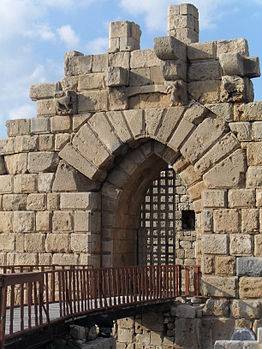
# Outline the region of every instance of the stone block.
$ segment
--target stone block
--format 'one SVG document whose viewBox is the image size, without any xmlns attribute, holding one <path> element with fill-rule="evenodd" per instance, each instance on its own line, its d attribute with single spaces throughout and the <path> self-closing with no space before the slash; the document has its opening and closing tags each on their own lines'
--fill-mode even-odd
<svg viewBox="0 0 262 349">
<path fill-rule="evenodd" d="M 250 79 L 246 78 L 242 78 L 237 76 L 223 76 L 222 79 L 220 91 L 220 100 L 223 102 L 252 102 L 254 99 L 254 94 L 253 85 Z"/>
<path fill-rule="evenodd" d="M 52 223 L 52 227 L 53 231 L 63 232 L 66 231 L 72 231 L 73 229 L 73 216 L 72 212 L 68 211 L 54 211 L 53 216 Z"/>
<path fill-rule="evenodd" d="M 194 125 L 198 125 L 203 122 L 205 118 L 206 118 L 213 115 L 208 115 L 208 109 L 206 108 L 202 105 L 199 103 L 195 102 L 190 105 L 190 106 L 185 112 L 183 118 L 184 119 L 194 124 Z"/>
<path fill-rule="evenodd" d="M 128 84 L 128 74 L 127 70 L 120 67 L 109 67 L 107 70 L 107 86 L 114 87 L 123 86 L 127 86 Z"/>
<path fill-rule="evenodd" d="M 149 49 L 147 50 L 139 50 L 131 52 L 130 64 L 130 68 L 133 69 L 140 68 L 144 68 L 156 66 L 160 66 L 160 61 L 153 49 Z"/>
<path fill-rule="evenodd" d="M 13 192 L 13 181 L 14 177 L 10 175 L 1 175 L 0 178 L 0 194 L 11 193 Z"/>
<path fill-rule="evenodd" d="M 169 147 L 176 151 L 179 149 L 183 142 L 186 138 L 191 132 L 195 127 L 195 125 L 185 119 L 182 119 L 182 120 L 177 127 L 175 131 L 168 144 Z"/>
<path fill-rule="evenodd" d="M 69 164 L 80 172 L 88 178 L 95 181 L 95 180 L 102 181 L 105 179 L 106 174 L 103 172 L 99 170 L 89 161 L 83 156 L 81 155 L 79 151 L 69 144 L 68 144 L 60 151 L 59 156 L 63 159 Z"/>
<path fill-rule="evenodd" d="M 182 61 L 178 60 L 169 60 L 167 61 L 162 61 L 161 64 L 161 70 L 164 80 L 169 81 L 178 80 L 183 79 L 181 80 L 186 81 L 187 72 L 187 68 L 186 64 Z"/>
<path fill-rule="evenodd" d="M 134 330 L 132 329 L 133 330 L 129 329 L 126 329 L 122 328 L 121 331 L 118 332 L 118 339 L 117 337 L 118 342 L 123 343 L 132 343 L 133 341 L 134 334 Z"/>
<path fill-rule="evenodd" d="M 247 56 L 249 55 L 248 43 L 246 39 L 238 39 L 234 40 L 228 40 L 218 41 L 217 44 L 217 54 L 218 58 L 221 54 L 228 53 L 238 53 L 242 55 Z"/>
<path fill-rule="evenodd" d="M 250 208 L 246 209 L 242 209 L 241 225 L 242 229 L 241 229 L 243 233 L 252 234 L 257 233 L 259 230 L 259 210 L 257 209 L 253 209 Z"/>
<path fill-rule="evenodd" d="M 7 233 L 5 234 L 0 234 L 0 239 L 1 251 L 3 252 L 14 251 L 15 249 L 15 236 L 16 235 Z"/>
<path fill-rule="evenodd" d="M 262 122 L 260 121 L 256 122 L 253 122 L 252 127 L 252 131 L 253 139 L 256 141 L 261 141 L 262 139 Z"/>
<path fill-rule="evenodd" d="M 131 87 L 144 86 L 152 84 L 153 82 L 151 81 L 150 68 L 138 68 L 130 70 L 129 75 L 129 84 Z"/>
<path fill-rule="evenodd" d="M 22 174 L 27 172 L 27 154 L 25 153 L 20 154 L 8 155 L 4 157 L 5 161 L 5 167 L 8 173 L 12 175 L 18 174 Z"/>
<path fill-rule="evenodd" d="M 227 256 L 216 256 L 215 261 L 215 270 L 216 274 L 221 275 L 230 275 L 234 276 L 236 267 L 235 266 L 235 257 Z"/>
<path fill-rule="evenodd" d="M 63 265 L 77 265 L 78 263 L 78 255 L 77 255 L 70 253 L 54 253 L 53 256 L 52 260 L 52 264 Z"/>
<path fill-rule="evenodd" d="M 81 53 L 76 51 L 70 51 L 65 54 L 64 61 L 64 65 L 65 75 L 68 76 L 73 76 L 80 75 L 88 73 L 90 73 L 92 69 L 92 66 L 93 56 L 85 56 Z"/>
<path fill-rule="evenodd" d="M 33 152 L 28 154 L 28 171 L 31 173 L 50 172 L 54 172 L 56 169 L 59 161 L 57 153 L 53 152 Z"/>
<path fill-rule="evenodd" d="M 235 75 L 239 76 L 244 77 L 246 76 L 250 78 L 259 77 L 260 75 L 259 59 L 256 57 L 245 57 L 241 55 L 238 53 L 224 53 L 226 54 L 221 54 L 219 57 L 219 61 L 221 65 L 223 72 L 224 75 L 231 75 L 231 76 Z"/>
<path fill-rule="evenodd" d="M 3 210 L 9 211 L 13 211 L 26 210 L 27 202 L 27 195 L 21 194 L 5 194 L 4 196 L 3 194 L 2 206 Z"/>
<path fill-rule="evenodd" d="M 71 234 L 71 250 L 76 253 L 81 253 L 79 252 L 86 253 L 88 252 L 88 246 L 91 240 L 91 236 L 89 235 L 85 232 L 85 234 Z"/>
<path fill-rule="evenodd" d="M 244 234 L 246 235 L 231 235 L 230 238 L 230 254 L 233 255 L 239 256 L 246 255 L 251 255 L 252 253 L 252 239 L 250 235 Z"/>
<path fill-rule="evenodd" d="M 88 124 L 91 129 L 97 136 L 107 148 L 110 153 L 114 153 L 118 151 L 121 145 L 120 141 L 116 135 L 113 128 L 109 122 L 107 118 L 105 113 L 96 113 L 88 120 Z"/>
<path fill-rule="evenodd" d="M 20 233 L 31 232 L 31 233 L 35 231 L 35 214 L 34 212 L 24 211 L 16 211 L 14 212 L 14 216 L 13 231 L 16 233 Z"/>
<path fill-rule="evenodd" d="M 15 136 L 14 147 L 14 151 L 17 153 L 25 152 L 36 151 L 38 150 L 38 136 L 17 136 L 16 138 Z M 1 145 L 0 147 L 1 149 Z"/>
<path fill-rule="evenodd" d="M 60 253 L 64 253 L 69 252 L 70 246 L 70 235 L 68 234 L 48 234 L 45 241 L 45 246 L 46 252 L 50 252 L 55 253 L 53 252 Z"/>
<path fill-rule="evenodd" d="M 94 91 L 82 92 L 82 93 L 78 95 L 78 109 L 79 113 L 90 112 L 107 111 L 108 109 L 108 95 L 107 91 L 103 90 L 99 91 Z"/>
<path fill-rule="evenodd" d="M 86 113 L 82 114 L 78 114 L 73 116 L 73 130 L 74 132 L 78 131 L 81 126 L 87 121 L 92 114 L 90 113 Z"/>
<path fill-rule="evenodd" d="M 16 253 L 15 256 L 15 260 L 14 264 L 19 265 L 38 265 L 38 254 L 36 253 L 31 253 L 25 252 L 27 253 Z"/>
<path fill-rule="evenodd" d="M 0 151 L 1 155 L 13 154 L 14 152 L 14 144 L 15 138 L 9 138 L 5 139 L 0 139 Z"/>
<path fill-rule="evenodd" d="M 43 232 L 47 232 L 51 231 L 52 221 L 52 213 L 48 211 L 43 211 L 45 212 L 37 212 L 36 215 L 36 231 Z"/>
<path fill-rule="evenodd" d="M 191 162 L 194 163 L 211 147 L 215 144 L 222 135 L 226 132 L 227 128 L 226 124 L 219 119 L 211 118 L 207 118 L 199 125 L 182 147 L 181 150 L 182 155 Z"/>
<path fill-rule="evenodd" d="M 128 109 L 128 99 L 126 87 L 115 87 L 113 88 L 109 88 L 109 110 L 124 110 Z"/>
<path fill-rule="evenodd" d="M 244 121 L 261 121 L 262 119 L 262 102 L 253 102 L 251 103 L 244 103 L 237 106 L 236 105 L 234 111 L 235 113 L 235 120 Z"/>
<path fill-rule="evenodd" d="M 45 134 L 47 135 L 40 135 L 39 138 L 39 151 L 54 151 L 54 135 L 50 134 Z"/>
<path fill-rule="evenodd" d="M 190 305 L 182 304 L 181 305 L 177 305 L 175 308 L 175 316 L 178 318 L 188 318 L 192 319 L 196 317 L 196 308 Z"/>
<path fill-rule="evenodd" d="M 161 60 L 180 60 L 184 62 L 186 62 L 186 45 L 179 40 L 178 40 L 173 36 L 168 36 L 164 37 L 154 38 L 154 50 L 157 57 Z"/>
<path fill-rule="evenodd" d="M 83 210 L 90 209 L 96 209 L 100 207 L 100 201 L 98 193 L 94 193 L 91 192 L 87 193 L 65 193 L 61 194 L 61 209 L 85 209 Z"/>
<path fill-rule="evenodd" d="M 98 55 L 94 55 L 93 57 L 92 68 L 92 72 L 95 73 L 100 72 L 104 72 L 106 69 L 108 65 L 108 54 L 100 54 Z"/>
<path fill-rule="evenodd" d="M 187 56 L 190 61 L 199 60 L 214 59 L 216 54 L 216 42 L 214 41 L 209 41 L 211 42 L 192 43 L 188 45 Z"/>
<path fill-rule="evenodd" d="M 228 236 L 225 234 L 204 234 L 202 237 L 202 245 L 203 253 L 208 254 L 219 254 L 224 255 L 228 254 Z"/>
<path fill-rule="evenodd" d="M 145 121 L 144 117 L 143 112 L 142 110 L 128 110 L 123 112 L 125 120 L 126 120 L 130 130 L 131 130 L 132 134 L 134 139 L 145 134 Z"/>
<path fill-rule="evenodd" d="M 77 232 L 93 232 L 93 229 L 91 229 L 92 212 L 80 211 L 75 211 L 74 218 L 74 231 Z"/>
<path fill-rule="evenodd" d="M 127 317 L 129 318 L 124 318 L 117 320 L 117 325 L 122 328 L 130 329 L 134 328 L 134 326 L 138 324 L 136 323 L 135 325 L 134 319 L 133 317 Z"/>
<path fill-rule="evenodd" d="M 237 294 L 237 280 L 239 280 L 235 277 L 231 277 L 225 276 L 226 277 L 218 276 L 203 276 L 202 279 L 202 295 L 204 296 L 219 297 L 231 298 L 231 297 L 235 298 Z"/>
<path fill-rule="evenodd" d="M 202 196 L 203 207 L 210 208 L 221 207 L 225 207 L 227 202 L 227 200 L 226 196 L 227 192 L 224 190 L 204 190 Z"/>
<path fill-rule="evenodd" d="M 32 193 L 36 192 L 37 188 L 37 175 L 33 174 L 22 174 L 20 175 L 16 175 L 14 178 L 14 193 Z"/>
<path fill-rule="evenodd" d="M 7 174 L 6 165 L 5 167 L 4 157 L 0 155 L 0 175 L 4 175 Z"/>
<path fill-rule="evenodd" d="M 122 113 L 118 111 L 112 111 L 107 113 L 107 117 L 114 129 L 116 134 L 121 141 L 121 142 L 125 143 L 131 140 L 132 138 L 131 132 L 129 129 Z"/>
<path fill-rule="evenodd" d="M 238 149 L 232 154 L 228 156 L 222 161 L 216 165 L 208 172 L 203 176 L 204 181 L 206 185 L 210 188 L 234 188 L 238 187 L 243 184 L 245 170 L 246 168 L 245 158 L 242 150 Z M 247 187 L 251 189 L 251 186 Z"/>
<path fill-rule="evenodd" d="M 239 297 L 242 299 L 255 298 L 257 299 L 262 298 L 262 277 L 240 277 L 239 282 Z"/>
<path fill-rule="evenodd" d="M 246 176 L 247 188 L 261 188 L 262 186 L 262 166 L 249 166 L 247 170 Z"/>
<path fill-rule="evenodd" d="M 9 233 L 13 231 L 13 212 L 0 212 L 0 232 L 3 233 Z"/>
<path fill-rule="evenodd" d="M 191 165 L 190 165 L 180 173 L 181 178 L 186 186 L 188 186 L 192 185 L 201 179 L 200 175 L 198 171 L 195 171 L 194 167 Z M 201 202 L 201 200 L 198 201 Z"/>
<path fill-rule="evenodd" d="M 221 209 L 219 210 L 215 210 L 213 214 L 214 222 L 214 231 L 217 233 L 235 233 L 239 232 L 239 221 L 238 210 L 234 209 Z"/>
<path fill-rule="evenodd" d="M 27 210 L 31 211 L 36 210 L 34 211 L 44 210 L 46 207 L 46 198 L 45 194 L 39 194 L 33 193 L 35 194 L 29 194 L 27 198 Z"/>
<path fill-rule="evenodd" d="M 47 209 L 50 210 L 58 210 L 60 207 L 60 194 L 54 193 L 48 193 L 47 196 Z"/>
<path fill-rule="evenodd" d="M 71 130 L 71 117 L 68 115 L 65 115 L 61 116 L 55 116 L 50 119 L 51 121 L 51 131 L 52 133 L 67 132 Z"/>
<path fill-rule="evenodd" d="M 240 189 L 232 189 L 228 191 L 228 202 L 229 208 L 247 207 L 251 207 L 250 208 L 255 206 L 255 190 L 251 189 L 242 189 L 238 188 Z"/>
<path fill-rule="evenodd" d="M 254 238 L 254 255 L 257 256 L 262 256 L 262 235 L 256 235 Z"/>
<path fill-rule="evenodd" d="M 250 123 L 248 122 L 233 122 L 229 124 L 230 129 L 237 137 L 239 141 L 251 141 L 252 139 L 252 127 Z"/>
<path fill-rule="evenodd" d="M 38 176 L 38 191 L 41 192 L 51 192 L 52 186 L 52 184 L 54 180 L 54 173 L 39 173 Z"/>
<path fill-rule="evenodd" d="M 96 74 L 91 73 L 90 74 L 82 75 L 79 77 L 78 82 L 78 91 L 87 90 L 100 89 L 104 89 L 106 84 L 105 83 L 105 74 L 103 73 L 94 73 Z"/>
<path fill-rule="evenodd" d="M 233 104 L 229 103 L 215 103 L 213 104 L 207 104 L 205 107 L 212 111 L 215 114 L 223 118 L 226 122 L 230 122 L 233 121 L 234 117 L 233 108 Z"/>
<path fill-rule="evenodd" d="M 24 239 L 24 244 L 25 252 L 44 252 L 45 235 L 43 234 L 25 234 Z"/>
<path fill-rule="evenodd" d="M 178 29 L 173 29 L 169 30 L 168 35 L 171 36 L 175 37 L 180 41 L 188 45 L 188 44 L 195 43 L 199 41 L 199 32 L 194 30 L 190 28 L 176 28 Z M 196 22 L 196 26 L 198 29 L 198 25 Z"/>
<path fill-rule="evenodd" d="M 8 137 L 12 137 L 24 135 L 28 135 L 30 131 L 30 126 L 31 120 L 29 119 L 19 119 L 17 120 L 8 120 L 6 123 Z"/>
<path fill-rule="evenodd" d="M 257 191 L 256 189 L 256 206 L 258 207 L 262 207 L 262 190 L 258 189 Z"/>
<path fill-rule="evenodd" d="M 202 214 L 201 221 L 202 227 L 204 232 L 211 232 L 213 229 L 213 212 L 214 211 L 210 210 L 203 209 Z"/>
<path fill-rule="evenodd" d="M 117 53 L 109 54 L 108 62 L 108 66 L 113 67 L 121 67 L 125 69 L 130 69 L 130 52 L 115 52 Z"/>
<path fill-rule="evenodd" d="M 221 76 L 220 66 L 218 61 L 206 61 L 204 62 L 192 63 L 189 65 L 188 72 L 188 77 L 189 81 L 196 81 L 211 80 L 215 80 L 220 78 Z"/>
<path fill-rule="evenodd" d="M 188 92 L 192 97 L 192 98 L 201 103 L 206 104 L 218 102 L 220 97 L 220 82 L 217 80 L 206 80 L 204 81 L 197 81 L 189 82 L 188 85 Z"/>
<path fill-rule="evenodd" d="M 237 276 L 262 276 L 262 258 L 256 257 L 238 257 L 236 260 L 236 270 Z"/>
<path fill-rule="evenodd" d="M 202 258 L 201 269 L 202 267 L 202 272 L 205 274 L 212 274 L 214 271 L 214 257 L 212 256 L 203 256 Z"/>
<path fill-rule="evenodd" d="M 56 100 L 54 99 L 46 99 L 42 100 L 38 100 L 36 103 L 36 116 L 39 117 L 47 117 L 54 116 L 56 113 Z"/>
<path fill-rule="evenodd" d="M 55 83 L 43 83 L 31 85 L 30 88 L 29 97 L 30 97 L 32 101 L 36 101 L 40 99 L 42 99 L 55 98 L 57 93 L 62 90 L 61 83 L 59 82 Z"/>
<path fill-rule="evenodd" d="M 56 134 L 55 137 L 55 151 L 59 151 L 68 143 L 69 143 L 71 136 L 69 133 L 62 133 L 60 134 Z"/>
<path fill-rule="evenodd" d="M 262 142 L 255 142 L 247 144 L 247 161 L 249 166 L 258 166 L 262 165 L 262 153 L 261 155 L 262 149 Z"/>
</svg>

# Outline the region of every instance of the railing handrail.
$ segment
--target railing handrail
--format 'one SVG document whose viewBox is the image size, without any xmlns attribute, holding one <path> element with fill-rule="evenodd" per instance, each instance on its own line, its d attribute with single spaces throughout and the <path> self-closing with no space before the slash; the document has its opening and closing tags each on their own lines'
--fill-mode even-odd
<svg viewBox="0 0 262 349">
<path fill-rule="evenodd" d="M 171 300 L 178 296 L 199 296 L 199 282 L 200 268 L 175 265 L 164 265 L 93 268 L 92 266 L 73 265 L 51 266 L 47 269 L 0 274 L 0 349 L 4 348 L 5 339 L 15 337 L 18 332 L 32 331 L 42 326 L 48 325 L 54 321 L 60 321 L 75 316 L 87 314 L 96 311 L 101 311 L 117 307 L 122 307 L 139 304 L 151 304 Z M 58 304 L 56 317 L 52 319 L 52 304 Z M 19 329 L 15 328 L 14 320 L 15 316 L 20 316 Z M 37 270 L 40 266 L 34 266 Z M 28 316 L 26 321 L 25 312 Z M 18 308 L 19 312 L 15 313 Z"/>
</svg>

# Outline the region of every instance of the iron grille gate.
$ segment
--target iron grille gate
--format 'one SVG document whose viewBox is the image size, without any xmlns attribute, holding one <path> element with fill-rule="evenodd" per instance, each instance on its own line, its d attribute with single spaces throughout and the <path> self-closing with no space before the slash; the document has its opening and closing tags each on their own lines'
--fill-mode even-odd
<svg viewBox="0 0 262 349">
<path fill-rule="evenodd" d="M 140 224 L 140 228 L 138 232 L 138 263 L 141 265 L 148 265 L 175 264 L 175 187 L 176 175 L 173 169 L 168 168 L 168 169 L 161 171 L 159 178 L 153 181 L 145 196 L 144 201 L 141 206 Z"/>
</svg>

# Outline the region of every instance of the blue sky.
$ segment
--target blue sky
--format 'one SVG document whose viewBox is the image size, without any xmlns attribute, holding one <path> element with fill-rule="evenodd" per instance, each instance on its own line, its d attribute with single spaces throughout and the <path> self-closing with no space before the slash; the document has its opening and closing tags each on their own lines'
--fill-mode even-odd
<svg viewBox="0 0 262 349">
<path fill-rule="evenodd" d="M 34 117 L 35 113 L 35 103 L 30 101 L 28 96 L 30 84 L 34 83 L 58 81 L 63 75 L 63 58 L 66 51 L 76 49 L 86 54 L 107 52 L 108 44 L 108 26 L 110 21 L 121 20 L 132 20 L 139 24 L 142 30 L 141 48 L 152 48 L 154 37 L 166 35 L 166 16 L 168 4 L 182 2 L 171 0 L 0 0 L 0 45 L 1 49 L 0 62 L 0 137 L 6 137 L 5 124 L 7 119 Z M 262 0 L 196 0 L 191 2 L 199 8 L 200 14 L 200 41 L 218 40 L 245 37 L 249 42 L 250 54 L 262 58 Z M 255 100 L 262 100 L 262 78 L 252 79 L 255 86 Z"/>
</svg>

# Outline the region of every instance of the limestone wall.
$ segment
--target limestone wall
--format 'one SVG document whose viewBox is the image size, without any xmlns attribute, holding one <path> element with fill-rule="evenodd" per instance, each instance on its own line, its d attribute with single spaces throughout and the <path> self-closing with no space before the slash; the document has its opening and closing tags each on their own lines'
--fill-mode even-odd
<svg viewBox="0 0 262 349">
<path fill-rule="evenodd" d="M 172 6 L 169 12 L 169 36 L 154 39 L 154 49 L 140 50 L 140 27 L 132 22 L 115 22 L 110 25 L 110 49 L 106 54 L 86 56 L 79 52 L 68 52 L 65 56 L 65 77 L 59 82 L 30 86 L 30 96 L 37 105 L 36 119 L 7 121 L 8 138 L 0 140 L 0 264 L 47 264 L 51 263 L 68 264 L 85 263 L 108 266 L 136 264 L 136 244 L 137 218 L 142 200 L 151 182 L 170 163 L 185 185 L 196 214 L 195 262 L 202 265 L 202 295 L 245 299 L 262 297 L 261 261 L 262 159 L 262 102 L 253 102 L 253 89 L 251 79 L 260 75 L 258 57 L 249 57 L 247 41 L 243 39 L 198 43 L 197 11 L 193 5 Z"/>
</svg>

